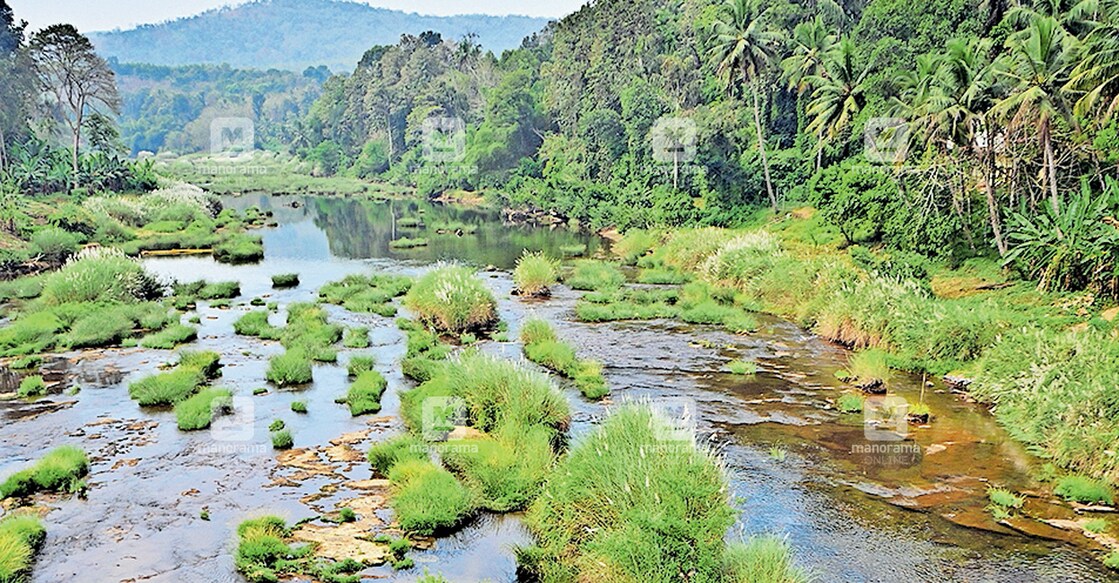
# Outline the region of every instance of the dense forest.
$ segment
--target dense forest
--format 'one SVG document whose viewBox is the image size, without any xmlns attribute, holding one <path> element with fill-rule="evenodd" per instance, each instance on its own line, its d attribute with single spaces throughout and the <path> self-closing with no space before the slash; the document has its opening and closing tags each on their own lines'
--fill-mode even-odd
<svg viewBox="0 0 1119 583">
<path fill-rule="evenodd" d="M 178 67 L 120 63 L 111 58 L 109 62 L 115 73 L 122 103 L 120 115 L 121 138 L 133 155 L 142 151 L 188 153 L 206 150 L 210 143 L 210 122 L 217 117 L 246 117 L 254 120 L 256 138 L 263 147 L 278 148 L 290 139 L 289 131 L 319 95 L 321 84 L 331 74 L 325 66 L 309 67 L 301 74 L 282 70 L 247 70 L 214 65 L 194 65 Z"/>
<path fill-rule="evenodd" d="M 476 14 L 441 17 L 377 8 L 358 2 L 323 0 L 257 0 L 249 3 L 207 11 L 195 16 L 123 31 L 98 32 L 89 34 L 101 55 L 124 62 L 136 62 L 171 66 L 200 64 L 229 65 L 236 68 L 274 68 L 298 71 L 323 65 L 338 71 L 347 71 L 370 45 L 394 43 L 403 31 L 417 34 L 425 30 L 438 30 L 450 38 L 472 38 L 488 49 L 498 52 L 518 46 L 523 37 L 543 27 L 547 19 L 518 16 L 496 16 Z"/>
<path fill-rule="evenodd" d="M 340 172 L 416 183 L 423 192 L 494 187 L 505 204 L 538 207 L 582 220 L 595 228 L 690 224 L 735 225 L 749 221 L 757 208 L 811 205 L 850 242 L 883 243 L 895 249 L 959 262 L 972 255 L 1005 255 L 1048 288 L 1116 291 L 1116 230 L 1109 221 L 1117 192 L 1110 179 L 1119 157 L 1115 107 L 1119 4 L 1108 2 L 1075 4 L 939 1 L 926 4 L 886 0 L 870 3 L 640 0 L 596 2 L 525 40 L 521 48 L 495 57 L 470 41 L 450 41 L 432 33 L 369 49 L 351 75 L 329 80 L 294 146 L 325 173 Z M 425 119 L 460 118 L 466 134 L 461 159 L 436 164 L 423 156 Z M 657 136 L 679 146 L 683 156 L 658 156 Z"/>
</svg>

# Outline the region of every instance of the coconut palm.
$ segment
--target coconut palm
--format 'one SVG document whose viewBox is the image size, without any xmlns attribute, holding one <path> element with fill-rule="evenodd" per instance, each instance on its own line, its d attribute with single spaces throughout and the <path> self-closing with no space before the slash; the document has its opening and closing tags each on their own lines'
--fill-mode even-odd
<svg viewBox="0 0 1119 583">
<path fill-rule="evenodd" d="M 709 54 L 715 64 L 718 76 L 728 94 L 733 94 L 736 81 L 749 87 L 753 98 L 753 111 L 758 148 L 762 163 L 768 196 L 774 211 L 778 211 L 778 199 L 771 180 L 765 142 L 765 134 L 762 123 L 760 94 L 774 58 L 774 50 L 777 45 L 777 37 L 768 27 L 766 20 L 768 10 L 761 9 L 761 0 L 726 0 L 721 13 L 713 27 L 713 42 Z"/>
<path fill-rule="evenodd" d="M 1099 22 L 1084 37 L 1083 57 L 1075 69 L 1067 89 L 1079 90 L 1082 94 L 1074 107 L 1077 114 L 1086 116 L 1094 112 L 1104 119 L 1111 117 L 1119 106 L 1119 1 L 1106 0 L 1100 8 Z"/>
<path fill-rule="evenodd" d="M 808 108 L 808 114 L 813 118 L 806 129 L 816 132 L 821 138 L 820 148 L 844 132 L 865 104 L 866 80 L 870 67 L 858 67 L 856 46 L 850 39 L 844 38 L 826 54 L 824 66 L 825 74 L 813 76 L 809 82 L 817 88 L 813 92 Z"/>
<path fill-rule="evenodd" d="M 800 94 L 812 88 L 808 80 L 815 76 L 821 76 L 825 73 L 824 66 L 825 55 L 833 48 L 837 40 L 836 35 L 829 33 L 821 17 L 817 16 L 811 20 L 801 22 L 795 26 L 791 40 L 792 47 L 791 54 L 781 61 L 782 77 L 788 84 L 788 89 L 795 89 Z"/>
<path fill-rule="evenodd" d="M 1008 54 L 1004 56 L 1000 70 L 1011 84 L 1008 95 L 995 106 L 994 112 L 1008 119 L 1010 128 L 1022 127 L 1026 124 L 1035 124 L 1043 158 L 1042 163 L 1053 209 L 1059 213 L 1060 199 L 1058 190 L 1057 167 L 1053 136 L 1054 120 L 1062 119 L 1074 124 L 1069 105 L 1070 92 L 1067 88 L 1080 51 L 1079 41 L 1065 30 L 1054 17 L 1041 16 L 1033 18 L 1027 29 L 1007 39 Z"/>
</svg>

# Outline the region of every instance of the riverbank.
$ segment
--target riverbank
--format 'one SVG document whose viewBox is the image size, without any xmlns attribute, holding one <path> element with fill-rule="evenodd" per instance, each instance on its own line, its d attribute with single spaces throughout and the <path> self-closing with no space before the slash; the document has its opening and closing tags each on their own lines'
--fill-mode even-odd
<svg viewBox="0 0 1119 583">
<path fill-rule="evenodd" d="M 623 259 L 646 270 L 672 268 L 687 272 L 710 284 L 734 289 L 736 303 L 785 317 L 823 337 L 859 351 L 882 350 L 889 367 L 945 378 L 968 396 L 990 404 L 997 418 L 1013 436 L 1062 468 L 1115 482 L 1119 479 L 1119 459 L 1113 447 L 1119 440 L 1119 414 L 1113 394 L 1119 375 L 1115 306 L 1084 293 L 1041 293 L 1029 282 L 1012 279 L 991 261 L 974 260 L 954 269 L 858 247 L 844 249 L 808 209 L 802 209 L 753 228 L 740 230 L 710 228 L 630 232 L 614 249 Z"/>
</svg>

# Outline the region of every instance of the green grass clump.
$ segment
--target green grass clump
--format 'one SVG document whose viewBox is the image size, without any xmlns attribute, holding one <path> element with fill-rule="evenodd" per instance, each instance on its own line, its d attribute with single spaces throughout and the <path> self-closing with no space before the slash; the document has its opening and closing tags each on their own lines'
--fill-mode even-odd
<svg viewBox="0 0 1119 583">
<path fill-rule="evenodd" d="M 613 253 L 628 265 L 636 264 L 638 260 L 651 251 L 653 247 L 659 244 L 663 234 L 657 231 L 637 229 L 628 230 L 623 238 L 615 243 L 612 248 Z"/>
<path fill-rule="evenodd" d="M 275 288 L 286 288 L 298 286 L 300 282 L 299 275 L 294 273 L 290 273 L 286 274 L 277 274 L 272 276 L 272 286 Z"/>
<path fill-rule="evenodd" d="M 373 469 L 380 474 L 386 476 L 396 464 L 403 461 L 414 460 L 425 461 L 429 459 L 428 448 L 427 444 L 410 433 L 406 433 L 375 444 L 368 451 L 367 458 Z"/>
<path fill-rule="evenodd" d="M 179 345 L 193 341 L 197 338 L 197 331 L 194 327 L 180 324 L 174 324 L 158 332 L 143 337 L 140 341 L 140 345 L 146 348 L 163 349 L 173 349 Z"/>
<path fill-rule="evenodd" d="M 269 312 L 265 310 L 258 310 L 249 312 L 240 317 L 233 325 L 235 333 L 241 335 L 255 337 L 266 340 L 280 340 L 282 333 L 282 329 L 269 323 Z"/>
<path fill-rule="evenodd" d="M 730 544 L 725 552 L 724 563 L 725 581 L 736 583 L 807 583 L 814 578 L 793 563 L 792 550 L 787 540 L 781 537 L 769 535 L 753 537 L 743 543 Z"/>
<path fill-rule="evenodd" d="M 1103 560 L 1104 565 L 1112 569 L 1119 570 L 1119 551 L 1113 551 L 1106 556 Z"/>
<path fill-rule="evenodd" d="M 388 318 L 396 314 L 396 307 L 391 303 L 393 298 L 400 296 L 407 292 L 412 284 L 411 278 L 392 275 L 376 275 L 372 276 L 350 275 L 339 281 L 326 284 L 319 291 L 320 299 L 325 302 L 340 305 L 353 312 L 374 313 Z"/>
<path fill-rule="evenodd" d="M 436 268 L 419 279 L 411 288 L 404 299 L 405 305 L 414 312 L 422 324 L 440 333 L 459 335 L 463 333 L 483 330 L 490 327 L 497 321 L 496 302 L 491 292 L 480 279 L 476 277 L 471 269 L 461 266 L 450 265 Z"/>
<path fill-rule="evenodd" d="M 1021 508 L 1025 501 L 1024 497 L 1019 496 L 1008 490 L 997 488 L 989 488 L 987 492 L 989 501 L 993 504 L 1005 508 L 1012 508 L 1016 509 Z"/>
<path fill-rule="evenodd" d="M 609 391 L 602 373 L 602 366 L 598 362 L 579 360 L 573 347 L 559 340 L 550 324 L 543 320 L 535 319 L 524 322 L 521 333 L 521 337 L 526 358 L 575 381 L 576 385 L 587 398 L 596 399 L 603 398 Z"/>
<path fill-rule="evenodd" d="M 627 406 L 616 411 L 603 425 L 575 445 L 552 473 L 527 513 L 526 523 L 535 536 L 535 545 L 517 550 L 519 564 L 527 573 L 542 580 L 595 580 L 607 574 L 609 580 L 676 581 L 685 572 L 694 580 L 716 581 L 723 580 L 726 533 L 735 520 L 735 511 L 729 504 L 727 480 L 717 458 L 688 441 L 673 442 L 671 448 L 664 448 L 659 429 L 668 427 L 667 422 L 645 407 Z"/>
<path fill-rule="evenodd" d="M 81 479 L 89 472 L 89 459 L 82 449 L 72 446 L 61 446 L 49 452 L 32 466 L 9 476 L 0 486 L 0 499 L 28 496 L 37 492 L 75 492 L 83 487 Z"/>
<path fill-rule="evenodd" d="M 408 249 L 420 247 L 425 247 L 429 245 L 428 239 L 424 238 L 414 238 L 402 237 L 389 242 L 389 247 L 393 249 Z"/>
<path fill-rule="evenodd" d="M 361 373 L 372 370 L 376 361 L 373 356 L 365 355 L 355 355 L 350 357 L 347 367 L 348 376 L 353 377 L 358 377 Z"/>
<path fill-rule="evenodd" d="M 620 289 L 624 285 L 626 280 L 624 275 L 618 267 L 610 263 L 594 260 L 580 260 L 575 262 L 571 272 L 564 277 L 564 283 L 573 289 L 587 291 L 608 291 Z"/>
<path fill-rule="evenodd" d="M 271 357 L 269 361 L 269 366 L 265 374 L 266 379 L 279 387 L 294 386 L 305 384 L 313 381 L 313 372 L 311 360 L 303 351 L 295 351 L 289 350 L 282 354 Z"/>
<path fill-rule="evenodd" d="M 288 306 L 287 324 L 281 334 L 281 344 L 290 351 L 298 351 L 319 362 L 336 362 L 338 353 L 333 346 L 342 338 L 343 331 L 341 327 L 328 322 L 326 313 L 320 306 L 310 303 L 295 303 Z"/>
<path fill-rule="evenodd" d="M 16 393 L 22 397 L 40 396 L 46 393 L 46 385 L 41 375 L 32 375 L 22 378 Z"/>
<path fill-rule="evenodd" d="M 33 559 L 45 540 L 46 532 L 38 517 L 30 514 L 16 514 L 0 519 L 0 581 L 7 583 L 21 583 L 28 580 Z"/>
<path fill-rule="evenodd" d="M 393 489 L 391 504 L 400 527 L 405 531 L 426 536 L 449 530 L 463 523 L 475 510 L 474 495 L 448 471 L 433 464 L 429 461 L 413 459 L 397 462 L 388 473 Z"/>
<path fill-rule="evenodd" d="M 307 414 L 308 410 L 306 403 L 302 401 L 295 401 L 291 403 L 290 407 L 293 412 L 303 414 Z"/>
<path fill-rule="evenodd" d="M 70 303 L 94 302 L 111 303 L 131 303 L 137 301 L 158 299 L 163 293 L 163 287 L 135 261 L 114 250 L 106 248 L 94 248 L 79 253 L 58 270 L 43 277 L 40 298 L 45 305 L 54 306 Z"/>
<path fill-rule="evenodd" d="M 758 369 L 757 364 L 751 361 L 734 360 L 734 361 L 729 362 L 727 366 L 729 371 L 733 374 L 738 375 L 753 375 L 757 373 Z"/>
<path fill-rule="evenodd" d="M 559 277 L 560 265 L 558 261 L 548 257 L 542 253 L 531 253 L 527 251 L 518 259 L 512 275 L 516 291 L 524 295 L 531 296 L 546 296 L 550 294 L 550 287 L 558 282 Z"/>
<path fill-rule="evenodd" d="M 673 268 L 663 268 L 661 269 L 642 269 L 637 279 L 638 283 L 646 284 L 665 285 L 677 285 L 687 283 L 691 278 L 685 273 Z"/>
<path fill-rule="evenodd" d="M 207 283 L 200 288 L 196 295 L 198 299 L 207 300 L 233 299 L 239 296 L 241 292 L 239 282 L 232 281 Z"/>
<path fill-rule="evenodd" d="M 887 353 L 878 349 L 868 349 L 856 353 L 850 358 L 846 371 L 848 381 L 861 386 L 873 383 L 888 383 L 892 375 Z"/>
<path fill-rule="evenodd" d="M 865 398 L 863 396 L 849 393 L 844 393 L 838 398 L 836 406 L 839 411 L 845 413 L 859 413 L 863 411 Z"/>
<path fill-rule="evenodd" d="M 679 313 L 679 309 L 671 305 L 659 303 L 648 304 L 625 301 L 604 304 L 581 301 L 576 306 L 576 316 L 580 321 L 594 323 L 627 320 L 648 320 L 670 318 L 676 317 Z"/>
<path fill-rule="evenodd" d="M 380 399 L 388 383 L 381 374 L 374 370 L 369 370 L 359 374 L 348 390 L 345 400 L 350 409 L 352 416 L 357 416 L 370 413 L 378 413 L 381 409 Z"/>
<path fill-rule="evenodd" d="M 174 409 L 179 430 L 192 431 L 209 428 L 213 418 L 218 413 L 227 412 L 231 405 L 232 392 L 226 389 L 208 388 L 201 391 L 191 397 L 176 404 Z"/>
<path fill-rule="evenodd" d="M 1104 504 L 1109 505 L 1114 502 L 1114 492 L 1111 486 L 1105 480 L 1076 475 L 1070 475 L 1059 479 L 1055 488 L 1055 493 L 1065 499 L 1086 504 Z"/>
<path fill-rule="evenodd" d="M 129 385 L 129 396 L 141 406 L 172 406 L 194 395 L 207 380 L 200 370 L 188 367 L 179 367 L 174 370 L 149 376 Z"/>
<path fill-rule="evenodd" d="M 270 432 L 277 432 L 284 429 L 286 427 L 286 423 L 281 419 L 275 419 L 270 423 L 268 428 Z"/>
<path fill-rule="evenodd" d="M 295 560 L 306 556 L 313 549 L 309 547 L 297 550 L 286 542 L 290 532 L 284 520 L 275 516 L 265 516 L 244 521 L 237 528 L 238 545 L 234 555 L 236 569 L 252 583 L 268 583 L 278 581 L 277 573 L 286 573 L 295 564 Z"/>
<path fill-rule="evenodd" d="M 370 346 L 369 331 L 369 327 L 355 327 L 351 328 L 347 328 L 344 334 L 343 341 L 343 346 L 350 348 L 366 348 Z"/>
<path fill-rule="evenodd" d="M 1084 523 L 1084 529 L 1089 532 L 1098 534 L 1106 531 L 1109 527 L 1109 523 L 1106 519 L 1100 518 L 1092 519 Z"/>
<path fill-rule="evenodd" d="M 217 352 L 209 351 L 189 351 L 185 350 L 180 353 L 180 357 L 178 367 L 197 370 L 207 379 L 213 379 L 220 375 L 221 362 L 220 361 L 220 356 Z"/>
<path fill-rule="evenodd" d="M 283 429 L 271 433 L 271 440 L 274 449 L 282 450 L 291 449 L 294 443 L 290 430 Z"/>
<path fill-rule="evenodd" d="M 587 251 L 587 245 L 583 244 L 573 244 L 569 245 L 562 245 L 558 248 L 561 255 L 566 258 L 579 257 L 585 255 Z"/>
<path fill-rule="evenodd" d="M 264 259 L 264 251 L 262 238 L 256 235 L 236 234 L 222 241 L 213 247 L 213 256 L 217 262 L 235 264 L 256 262 Z"/>
<path fill-rule="evenodd" d="M 496 436 L 467 440 L 461 443 L 462 447 L 450 447 L 443 455 L 443 460 L 452 471 L 462 476 L 465 484 L 478 495 L 480 507 L 497 512 L 507 512 L 523 509 L 538 496 L 546 477 L 555 463 L 556 455 L 552 448 L 552 434 L 547 428 L 538 426 L 533 428 L 509 428 L 501 430 Z"/>
</svg>

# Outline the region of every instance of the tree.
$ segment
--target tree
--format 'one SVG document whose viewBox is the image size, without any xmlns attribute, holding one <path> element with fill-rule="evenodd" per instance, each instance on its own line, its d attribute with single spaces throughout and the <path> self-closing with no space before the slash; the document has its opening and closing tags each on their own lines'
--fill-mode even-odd
<svg viewBox="0 0 1119 583">
<path fill-rule="evenodd" d="M 1070 92 L 1067 88 L 1079 54 L 1079 42 L 1052 17 L 1039 16 L 1032 19 L 1027 29 L 1009 37 L 1005 45 L 1009 52 L 1002 61 L 1001 71 L 1012 83 L 1009 94 L 994 107 L 995 112 L 1008 118 L 1009 126 L 1014 127 L 1036 122 L 1037 133 L 1043 156 L 1042 165 L 1049 190 L 1050 200 L 1054 212 L 1060 212 L 1060 197 L 1058 189 L 1057 164 L 1053 141 L 1054 119 L 1060 118 L 1073 123 L 1068 100 Z"/>
<path fill-rule="evenodd" d="M 24 32 L 26 23 L 16 21 L 13 11 L 4 0 L 0 0 L 0 105 L 0 172 L 9 165 L 9 145 L 18 141 L 27 133 L 27 121 L 34 109 L 34 100 L 36 93 L 36 79 L 24 45 Z"/>
<path fill-rule="evenodd" d="M 726 0 L 719 18 L 714 24 L 714 42 L 709 53 L 715 63 L 717 73 L 726 92 L 732 96 L 736 80 L 740 80 L 744 87 L 749 85 L 753 99 L 753 111 L 758 148 L 762 163 L 768 196 L 774 212 L 778 212 L 778 200 L 771 177 L 765 143 L 766 139 L 761 119 L 760 93 L 774 55 L 774 48 L 777 43 L 777 36 L 768 29 L 766 21 L 768 10 L 761 10 L 761 0 Z"/>
<path fill-rule="evenodd" d="M 824 65 L 825 74 L 812 77 L 810 83 L 816 86 L 807 112 L 813 118 L 806 129 L 813 131 L 821 138 L 819 148 L 843 133 L 852 120 L 861 110 L 865 104 L 866 80 L 870 67 L 864 67 L 860 72 L 857 62 L 856 48 L 854 42 L 844 38 L 826 54 Z"/>
<path fill-rule="evenodd" d="M 79 152 L 83 125 L 86 115 L 100 106 L 114 113 L 119 113 L 120 101 L 114 79 L 114 75 L 107 62 L 95 53 L 92 43 L 71 25 L 61 24 L 50 26 L 35 34 L 31 41 L 31 52 L 43 84 L 53 96 L 55 107 L 72 134 L 72 179 L 76 187 L 79 170 Z"/>
<path fill-rule="evenodd" d="M 1075 110 L 1078 115 L 1087 115 L 1095 111 L 1104 122 L 1113 116 L 1119 105 L 1119 2 L 1112 0 L 1101 2 L 1103 15 L 1095 27 L 1084 36 L 1083 58 L 1076 66 L 1068 86 L 1084 93 L 1077 101 Z"/>
</svg>

